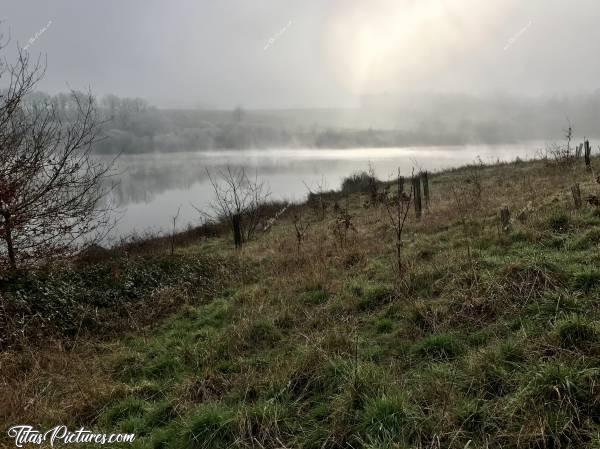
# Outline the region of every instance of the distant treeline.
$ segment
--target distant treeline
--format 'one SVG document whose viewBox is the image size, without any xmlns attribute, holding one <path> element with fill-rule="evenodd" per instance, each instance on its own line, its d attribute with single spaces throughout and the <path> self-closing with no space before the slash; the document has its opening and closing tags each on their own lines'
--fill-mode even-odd
<svg viewBox="0 0 600 449">
<path fill-rule="evenodd" d="M 421 96 L 417 98 L 399 97 L 371 97 L 364 99 L 362 107 L 356 109 L 276 110 L 184 110 L 159 109 L 138 98 L 120 98 L 110 94 L 97 100 L 98 113 L 104 122 L 104 139 L 95 146 L 98 153 L 119 153 L 170 152 L 195 150 L 297 147 L 320 148 L 385 147 L 418 145 L 504 144 L 527 140 L 559 140 L 571 121 L 576 136 L 600 137 L 600 91 L 588 96 L 528 99 L 516 98 L 480 98 L 465 96 Z M 37 92 L 31 99 L 35 102 L 49 102 L 67 117 L 77 106 L 72 95 L 63 93 L 52 96 Z"/>
</svg>

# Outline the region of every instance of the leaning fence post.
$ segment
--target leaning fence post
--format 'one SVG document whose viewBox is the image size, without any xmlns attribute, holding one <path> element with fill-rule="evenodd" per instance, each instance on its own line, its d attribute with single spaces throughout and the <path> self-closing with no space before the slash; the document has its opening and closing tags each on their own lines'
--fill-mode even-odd
<svg viewBox="0 0 600 449">
<path fill-rule="evenodd" d="M 581 208 L 582 204 L 582 201 L 580 187 L 579 183 L 575 183 L 571 188 L 571 192 L 572 194 L 575 207 L 577 209 Z"/>
</svg>

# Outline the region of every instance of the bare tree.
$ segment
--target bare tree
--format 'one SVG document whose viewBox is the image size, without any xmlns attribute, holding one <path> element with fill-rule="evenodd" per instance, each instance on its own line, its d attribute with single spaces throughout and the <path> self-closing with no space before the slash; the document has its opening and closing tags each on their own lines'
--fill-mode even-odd
<svg viewBox="0 0 600 449">
<path fill-rule="evenodd" d="M 32 62 L 28 53 L 19 49 L 15 63 L 2 62 L 0 78 L 8 78 L 8 86 L 0 95 L 0 238 L 5 245 L 0 255 L 13 270 L 19 265 L 69 253 L 76 249 L 85 241 L 101 238 L 110 220 L 110 208 L 101 202 L 108 190 L 105 182 L 112 164 L 103 164 L 91 156 L 92 145 L 98 138 L 101 126 L 97 120 L 94 99 L 89 93 L 85 98 L 73 95 L 76 106 L 76 114 L 67 120 L 48 102 L 32 102 L 27 99 L 44 75 L 46 66 L 38 59 Z"/>
<path fill-rule="evenodd" d="M 307 232 L 310 227 L 310 222 L 303 222 L 301 213 L 299 212 L 294 215 L 293 223 L 294 225 L 297 243 L 297 256 L 300 256 L 301 246 L 306 237 Z"/>
<path fill-rule="evenodd" d="M 399 168 L 396 182 L 397 186 L 397 196 L 386 202 L 386 208 L 390 223 L 394 229 L 396 240 L 396 252 L 399 277 L 402 276 L 404 272 L 404 266 L 402 260 L 403 232 L 410 207 L 411 200 L 413 196 L 413 191 L 414 183 L 411 183 L 411 189 L 408 195 L 404 191 L 404 179 L 400 174 Z"/>
<path fill-rule="evenodd" d="M 337 214 L 332 224 L 332 232 L 339 243 L 340 250 L 343 250 L 348 240 L 348 234 L 350 230 L 357 234 L 357 230 L 353 222 L 353 215 L 350 214 L 349 209 L 349 200 L 346 196 L 344 208 L 341 208 L 336 201 L 334 208 Z"/>
<path fill-rule="evenodd" d="M 573 129 L 572 125 L 568 116 L 567 115 L 566 119 L 568 123 L 568 127 L 565 131 L 564 129 L 565 137 L 566 141 L 567 139 L 567 148 L 566 150 L 568 157 L 571 157 L 571 152 L 570 147 L 571 141 L 573 137 Z"/>
<path fill-rule="evenodd" d="M 252 238 L 259 224 L 261 217 L 261 207 L 271 195 L 265 184 L 259 180 L 256 175 L 253 181 L 248 177 L 244 168 L 235 169 L 228 166 L 223 170 L 218 171 L 216 177 L 206 170 L 215 194 L 215 201 L 210 205 L 216 215 L 208 218 L 225 220 L 230 224 L 234 239 L 235 248 L 241 248 L 244 243 Z"/>
<path fill-rule="evenodd" d="M 175 245 L 176 225 L 178 219 L 180 214 L 181 206 L 180 206 L 177 211 L 176 215 L 175 215 L 171 217 L 172 221 L 172 229 L 170 243 L 171 247 L 170 248 L 170 253 L 172 257 L 174 254 Z"/>
</svg>

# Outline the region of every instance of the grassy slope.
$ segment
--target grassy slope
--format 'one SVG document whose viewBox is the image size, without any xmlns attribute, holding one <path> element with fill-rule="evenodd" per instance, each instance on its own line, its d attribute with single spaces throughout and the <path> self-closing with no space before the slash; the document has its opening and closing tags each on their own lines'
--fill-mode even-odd
<svg viewBox="0 0 600 449">
<path fill-rule="evenodd" d="M 470 167 L 437 175 L 432 180 L 432 207 L 418 223 L 410 213 L 403 254 L 408 267 L 402 279 L 396 275 L 393 234 L 384 208 L 362 208 L 365 198 L 355 194 L 348 199 L 356 232 L 351 231 L 343 249 L 332 235 L 332 210 L 324 221 L 317 220 L 307 208 L 303 218 L 313 222 L 299 257 L 290 216 L 282 218 L 271 232 L 248 245 L 239 257 L 245 275 L 229 282 L 211 301 L 189 301 L 172 317 L 115 342 L 81 346 L 66 352 L 5 356 L 15 373 L 10 399 L 14 410 L 10 421 L 86 424 L 107 431 L 137 432 L 139 447 L 194 448 L 249 447 L 407 447 L 600 447 L 600 308 L 600 212 L 589 206 L 573 211 L 568 187 L 577 180 L 586 195 L 599 189 L 582 166 L 551 166 L 540 161 L 482 168 Z M 178 260 L 209 251 L 231 257 L 228 241 L 215 240 L 179 250 Z M 498 232 L 496 214 L 503 204 L 509 204 L 514 217 L 525 208 L 524 222 L 515 219 L 510 233 Z M 66 380 L 66 363 L 76 368 Z M 63 391 L 72 392 L 71 399 L 58 397 Z M 35 407 L 22 409 L 29 397 Z"/>
</svg>

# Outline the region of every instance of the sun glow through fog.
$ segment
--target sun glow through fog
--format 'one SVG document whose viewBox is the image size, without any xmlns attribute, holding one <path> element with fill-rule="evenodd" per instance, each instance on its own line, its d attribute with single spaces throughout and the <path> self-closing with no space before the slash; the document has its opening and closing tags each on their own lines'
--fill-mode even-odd
<svg viewBox="0 0 600 449">
<path fill-rule="evenodd" d="M 409 85 L 415 81 L 434 76 L 437 70 L 447 69 L 463 55 L 482 43 L 493 30 L 492 23 L 510 10 L 514 0 L 484 2 L 480 0 L 374 0 L 367 2 L 347 0 L 342 3 L 337 2 L 331 13 L 326 39 L 326 50 L 338 80 L 355 93 L 362 93 L 365 85 L 376 83 L 379 87 L 396 86 L 400 83 Z"/>
</svg>

